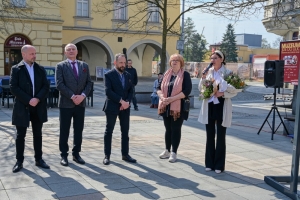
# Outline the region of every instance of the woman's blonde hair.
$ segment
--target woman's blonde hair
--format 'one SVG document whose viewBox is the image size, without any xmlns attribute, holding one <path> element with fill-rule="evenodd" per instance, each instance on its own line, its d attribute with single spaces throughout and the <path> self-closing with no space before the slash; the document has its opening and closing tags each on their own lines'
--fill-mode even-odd
<svg viewBox="0 0 300 200">
<path fill-rule="evenodd" d="M 170 57 L 169 64 L 171 67 L 171 63 L 174 57 L 177 57 L 180 62 L 180 66 L 181 64 L 180 68 L 183 68 L 184 66 L 184 59 L 182 55 L 175 53 L 177 54 L 172 54 Z"/>
</svg>

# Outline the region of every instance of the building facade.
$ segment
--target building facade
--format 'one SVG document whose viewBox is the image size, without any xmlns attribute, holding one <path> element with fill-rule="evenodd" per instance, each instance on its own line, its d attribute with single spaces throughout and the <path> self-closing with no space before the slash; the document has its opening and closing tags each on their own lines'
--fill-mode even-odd
<svg viewBox="0 0 300 200">
<path fill-rule="evenodd" d="M 246 45 L 250 48 L 261 48 L 262 40 L 262 35 L 252 34 L 248 34 L 245 33 L 241 34 L 235 34 L 236 38 L 236 41 L 237 45 Z"/>
<path fill-rule="evenodd" d="M 20 0 L 21 4 L 16 6 L 23 12 L 30 12 L 21 21 L 15 20 L 8 24 L 9 28 L 0 33 L 0 69 L 0 75 L 9 75 L 12 66 L 22 60 L 20 48 L 25 44 L 30 44 L 35 46 L 37 50 L 37 62 L 44 66 L 54 66 L 64 58 L 63 50 L 65 45 L 69 43 L 75 43 L 78 49 L 78 55 L 77 59 L 82 60 L 88 63 L 90 67 L 91 76 L 96 76 L 96 67 L 112 68 L 115 53 L 126 53 L 128 58 L 133 59 L 133 65 L 137 70 L 139 76 L 152 76 L 152 62 L 155 52 L 161 53 L 162 32 L 161 27 L 162 23 L 156 8 L 152 5 L 144 4 L 150 8 L 143 9 L 147 12 L 153 13 L 145 21 L 142 14 L 136 15 L 139 8 L 123 6 L 128 2 L 125 0 L 115 1 L 111 6 L 112 11 L 105 14 L 95 11 L 95 5 L 101 5 L 102 0 L 71 0 L 69 1 L 57 0 L 57 5 L 36 4 L 36 1 L 26 0 Z M 167 60 L 170 54 L 176 53 L 176 42 L 179 36 L 173 35 L 169 35 L 167 45 Z M 168 17 L 173 20 L 180 14 L 180 7 L 176 7 L 168 8 Z M 138 22 L 144 26 L 131 26 L 130 21 L 126 22 L 132 16 L 141 17 Z M 180 25 L 179 22 L 174 26 L 179 29 Z"/>
<path fill-rule="evenodd" d="M 280 0 L 269 0 L 267 4 L 264 9 L 264 18 L 262 22 L 268 32 L 273 33 L 275 34 L 283 37 L 284 41 L 292 40 L 296 40 L 299 38 L 300 16 L 299 7 L 300 9 L 300 3 L 299 1 L 295 1 L 287 0 L 286 1 Z"/>
</svg>

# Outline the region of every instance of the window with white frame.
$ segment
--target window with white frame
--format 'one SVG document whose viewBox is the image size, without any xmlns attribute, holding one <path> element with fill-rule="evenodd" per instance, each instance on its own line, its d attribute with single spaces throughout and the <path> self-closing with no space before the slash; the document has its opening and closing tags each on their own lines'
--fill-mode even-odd
<svg viewBox="0 0 300 200">
<path fill-rule="evenodd" d="M 89 17 L 89 0 L 77 0 L 77 16 L 85 17 Z"/>
<path fill-rule="evenodd" d="M 26 0 L 11 0 L 11 5 L 17 7 L 26 7 Z"/>
<path fill-rule="evenodd" d="M 115 0 L 114 7 L 114 19 L 126 20 L 126 10 L 127 6 L 126 4 L 126 0 L 117 0 L 116 2 Z"/>
<path fill-rule="evenodd" d="M 149 20 L 147 21 L 152 22 L 158 23 L 159 21 L 160 16 L 159 15 L 159 7 L 156 6 L 158 5 L 151 3 L 149 3 L 148 6 Z"/>
</svg>

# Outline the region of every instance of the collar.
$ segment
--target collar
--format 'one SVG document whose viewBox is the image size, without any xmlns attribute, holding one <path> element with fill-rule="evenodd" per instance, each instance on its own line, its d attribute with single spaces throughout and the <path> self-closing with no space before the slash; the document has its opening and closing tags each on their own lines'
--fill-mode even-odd
<svg viewBox="0 0 300 200">
<path fill-rule="evenodd" d="M 67 59 L 69 63 L 76 62 L 77 64 L 78 61 L 76 59 L 73 61 L 67 58 Z"/>
<path fill-rule="evenodd" d="M 26 66 L 31 67 L 35 66 L 34 65 L 34 63 L 30 66 L 30 65 L 23 60 L 23 61 L 25 65 Z"/>
</svg>

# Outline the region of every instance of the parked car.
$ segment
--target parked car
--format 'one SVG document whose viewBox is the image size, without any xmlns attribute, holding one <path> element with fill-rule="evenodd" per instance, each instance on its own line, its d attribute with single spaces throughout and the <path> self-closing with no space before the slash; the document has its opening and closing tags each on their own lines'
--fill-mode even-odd
<svg viewBox="0 0 300 200">
<path fill-rule="evenodd" d="M 47 79 L 50 80 L 50 85 L 55 85 L 55 67 L 49 66 L 44 66 L 47 76 Z M 0 76 L 0 85 L 2 85 L 2 79 L 8 79 L 9 81 L 10 77 L 11 76 L 7 75 L 5 76 Z M 0 86 L 0 97 L 2 94 L 2 89 Z"/>
<path fill-rule="evenodd" d="M 44 66 L 44 67 L 46 71 L 48 81 L 49 79 L 50 81 L 50 85 L 54 85 L 56 84 L 55 81 L 55 67 L 49 66 Z"/>
</svg>

